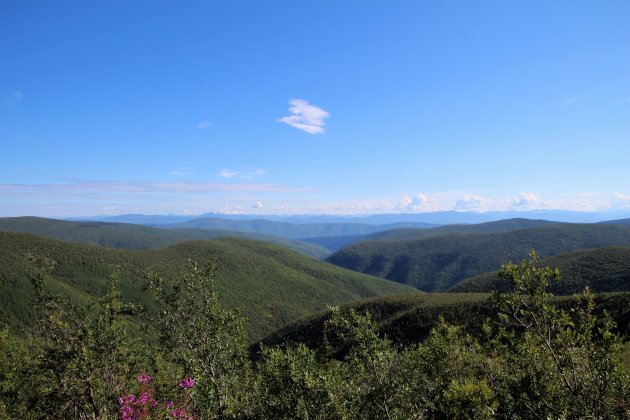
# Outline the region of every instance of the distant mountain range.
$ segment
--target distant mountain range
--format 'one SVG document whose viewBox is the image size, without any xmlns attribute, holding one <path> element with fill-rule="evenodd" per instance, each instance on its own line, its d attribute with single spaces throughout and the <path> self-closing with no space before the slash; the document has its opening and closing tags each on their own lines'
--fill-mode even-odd
<svg viewBox="0 0 630 420">
<path fill-rule="evenodd" d="M 292 223 L 260 219 L 244 220 L 230 220 L 215 218 L 201 218 L 192 220 L 160 226 L 164 228 L 187 228 L 221 230 L 236 231 L 246 233 L 255 233 L 282 237 L 292 239 L 301 239 L 315 237 L 331 237 L 351 235 L 365 235 L 376 232 L 406 227 L 423 228 L 434 227 L 434 225 L 416 222 L 403 222 L 379 225 L 354 223 Z"/>
<path fill-rule="evenodd" d="M 289 223 L 350 223 L 373 224 L 388 224 L 406 222 L 421 223 L 433 225 L 482 223 L 514 218 L 541 219 L 552 221 L 578 223 L 593 223 L 617 219 L 630 219 L 630 210 L 610 212 L 587 212 L 552 210 L 530 210 L 528 211 L 492 211 L 488 212 L 458 211 L 448 211 L 417 213 L 383 214 L 338 216 L 334 215 L 236 215 L 232 214 L 208 213 L 197 215 L 157 215 L 127 214 L 112 216 L 105 215 L 88 217 L 70 218 L 66 220 L 84 220 L 151 225 L 160 225 L 177 223 L 207 218 L 230 220 L 244 220 L 261 219 L 271 221 L 279 221 Z"/>
</svg>

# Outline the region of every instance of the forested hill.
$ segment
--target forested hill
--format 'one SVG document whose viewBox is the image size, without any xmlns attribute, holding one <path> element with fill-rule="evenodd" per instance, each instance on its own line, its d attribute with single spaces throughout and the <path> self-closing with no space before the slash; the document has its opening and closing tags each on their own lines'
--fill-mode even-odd
<svg viewBox="0 0 630 420">
<path fill-rule="evenodd" d="M 427 337 L 431 329 L 439 323 L 440 317 L 449 323 L 461 326 L 468 332 L 477 337 L 483 336 L 482 327 L 486 320 L 496 318 L 497 310 L 489 301 L 490 293 L 429 293 L 417 295 L 391 296 L 363 299 L 342 305 L 342 311 L 355 310 L 361 314 L 369 312 L 373 320 L 379 324 L 382 335 L 399 344 L 419 343 Z M 323 346 L 323 325 L 330 315 L 330 311 L 323 311 L 293 322 L 264 338 L 258 343 L 251 346 L 251 352 L 257 352 L 262 344 L 266 346 L 305 344 L 314 349 Z M 616 322 L 618 332 L 623 335 L 630 333 L 630 293 L 605 293 L 596 296 L 596 314 L 606 310 Z M 552 298 L 552 303 L 565 307 L 572 299 L 568 296 L 560 296 Z"/>
<path fill-rule="evenodd" d="M 480 233 L 503 232 L 517 229 L 562 224 L 559 222 L 553 222 L 545 220 L 533 220 L 521 218 L 513 218 L 504 220 L 475 224 L 455 224 L 436 227 L 400 227 L 395 229 L 383 230 L 374 233 L 366 234 L 339 236 L 311 237 L 302 239 L 308 242 L 316 243 L 333 251 L 337 251 L 345 247 L 356 243 L 373 240 L 404 240 L 419 239 L 439 236 L 451 233 Z"/>
<path fill-rule="evenodd" d="M 626 225 L 630 226 L 630 218 L 626 218 L 628 219 L 622 219 L 612 220 L 601 222 L 599 223 L 605 224 L 609 224 Z"/>
<path fill-rule="evenodd" d="M 450 234 L 429 238 L 410 240 L 386 240 L 362 242 L 345 248 L 331 255 L 327 261 L 343 267 L 414 286 L 424 291 L 445 291 L 467 278 L 480 274 L 496 270 L 505 262 L 523 260 L 534 248 L 542 258 L 576 250 L 619 245 L 626 246 L 630 245 L 630 227 L 619 225 L 593 224 L 560 224 L 523 229 L 519 229 L 507 232 L 487 233 Z"/>
<path fill-rule="evenodd" d="M 0 232 L 0 320 L 17 329 L 33 322 L 32 305 L 33 290 L 30 281 L 38 267 L 45 266 L 50 268 L 49 286 L 56 292 L 69 297 L 76 302 L 84 302 L 89 298 L 103 295 L 108 288 L 110 275 L 115 271 L 119 272 L 125 300 L 150 305 L 147 297 L 141 290 L 144 283 L 144 275 L 149 271 L 161 272 L 167 279 L 184 272 L 189 258 L 205 265 L 216 259 L 220 261 L 217 289 L 223 302 L 232 307 L 244 307 L 248 319 L 251 338 L 255 340 L 296 319 L 335 304 L 355 299 L 389 294 L 418 293 L 413 288 L 336 267 L 307 257 L 279 246 L 252 240 L 230 238 L 207 241 L 191 241 L 176 244 L 164 249 L 137 251 L 114 249 L 67 242 L 20 233 Z"/>
<path fill-rule="evenodd" d="M 519 218 L 513 218 L 504 220 L 475 224 L 453 224 L 427 229 L 402 228 L 379 232 L 365 236 L 362 240 L 405 240 L 420 239 L 445 235 L 452 233 L 489 233 L 504 232 L 521 229 L 545 226 L 561 225 L 564 223 L 544 220 L 538 220 Z"/>
<path fill-rule="evenodd" d="M 175 229 L 164 229 L 134 224 L 122 223 L 78 221 L 67 221 L 34 217 L 18 217 L 14 218 L 0 218 L 0 230 L 27 233 L 67 241 L 97 245 L 105 247 L 128 249 L 152 249 L 163 248 L 181 241 L 190 240 L 206 240 L 227 237 L 243 237 L 278 244 L 318 259 L 323 258 L 331 253 L 328 249 L 316 244 L 254 233 L 244 233 L 232 231 L 187 228 Z"/>
<path fill-rule="evenodd" d="M 596 292 L 630 292 L 630 247 L 607 247 L 597 249 L 581 250 L 546 258 L 540 262 L 540 266 L 558 268 L 561 274 L 560 282 L 550 285 L 550 290 L 557 295 L 567 295 L 581 292 L 585 286 Z M 494 290 L 505 291 L 509 288 L 509 282 L 498 277 L 497 272 L 492 272 L 479 275 L 463 281 L 448 291 L 455 292 L 490 292 Z"/>
</svg>

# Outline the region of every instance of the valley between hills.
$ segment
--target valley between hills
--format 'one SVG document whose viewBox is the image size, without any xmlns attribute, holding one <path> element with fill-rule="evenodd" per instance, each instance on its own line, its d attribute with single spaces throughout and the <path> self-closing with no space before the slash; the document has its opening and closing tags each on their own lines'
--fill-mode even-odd
<svg viewBox="0 0 630 420">
<path fill-rule="evenodd" d="M 160 319 L 171 300 L 156 301 L 148 291 L 158 282 L 168 294 L 195 287 L 190 267 L 215 267 L 212 285 L 189 296 L 188 304 L 204 312 L 197 299 L 225 307 L 233 337 L 223 336 L 226 343 L 242 337 L 248 355 L 226 357 L 256 363 L 257 380 L 269 387 L 264 372 L 275 364 L 307 374 L 309 369 L 334 369 L 335 359 L 353 363 L 377 349 L 365 349 L 356 354 L 356 345 L 367 345 L 368 336 L 401 357 L 413 351 L 421 351 L 440 335 L 448 338 L 448 325 L 457 326 L 455 347 L 472 337 L 483 345 L 488 329 L 498 327 L 496 292 L 509 296 L 514 286 L 502 273 L 507 264 L 528 260 L 535 249 L 540 259 L 534 266 L 558 268 L 560 278 L 550 284 L 547 311 L 575 311 L 572 295 L 588 288 L 595 293 L 592 302 L 593 319 L 609 319 L 614 323 L 604 329 L 623 338 L 623 364 L 630 365 L 630 219 L 599 223 L 570 223 L 533 219 L 515 218 L 480 223 L 439 225 L 414 221 L 382 224 L 339 222 L 300 223 L 268 220 L 222 220 L 217 217 L 153 225 L 80 220 L 76 221 L 21 217 L 0 219 L 0 322 L 6 327 L 1 338 L 7 349 L 19 348 L 18 355 L 31 345 L 31 333 L 50 321 L 68 335 L 71 323 L 54 324 L 80 308 L 86 308 L 86 319 L 100 320 L 88 308 L 136 307 L 122 318 L 125 335 L 150 347 L 164 341 L 164 333 L 151 320 Z M 289 367 L 301 357 L 325 358 L 323 367 Z M 340 328 L 358 328 L 362 338 L 332 334 Z M 64 310 L 42 320 L 41 311 L 46 305 Z M 157 372 L 181 368 L 159 365 L 165 361 L 152 361 Z M 291 389 L 291 385 L 278 385 L 279 396 Z M 234 321 L 243 318 L 242 335 Z M 126 370 L 140 365 L 125 361 Z M 25 391 L 13 390 L 6 395 L 22 395 Z M 281 362 L 276 357 L 299 357 Z M 190 324 L 189 335 L 198 328 Z M 234 341 L 229 349 L 240 348 Z"/>
<path fill-rule="evenodd" d="M 33 324 L 33 316 L 29 310 L 33 292 L 29 280 L 41 264 L 47 263 L 51 289 L 78 303 L 97 298 L 106 292 L 111 274 L 118 273 L 125 298 L 152 308 L 142 290 L 147 272 L 158 272 L 167 279 L 181 275 L 189 258 L 206 265 L 216 260 L 219 265 L 217 290 L 222 301 L 229 307 L 241 307 L 249 320 L 248 329 L 252 343 L 290 324 L 324 310 L 327 306 L 344 304 L 361 305 L 361 300 L 388 296 L 387 301 L 405 300 L 415 295 L 424 302 L 434 299 L 437 306 L 484 300 L 487 293 L 508 287 L 495 274 L 503 263 L 522 261 L 534 249 L 542 259 L 541 265 L 561 268 L 561 282 L 550 286 L 555 295 L 571 295 L 588 286 L 595 292 L 620 293 L 630 292 L 630 221 L 623 220 L 601 223 L 567 223 L 519 218 L 472 224 L 454 224 L 438 226 L 429 223 L 407 222 L 380 224 L 350 223 L 296 223 L 268 220 L 230 220 L 213 217 L 153 225 L 92 221 L 71 221 L 26 217 L 0 219 L 0 287 L 2 299 L 0 319 L 17 330 Z"/>
</svg>

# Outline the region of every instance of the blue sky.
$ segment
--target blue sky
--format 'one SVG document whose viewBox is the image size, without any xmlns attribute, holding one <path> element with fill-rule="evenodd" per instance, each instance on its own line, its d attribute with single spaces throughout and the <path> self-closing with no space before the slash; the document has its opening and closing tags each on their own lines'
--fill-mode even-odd
<svg viewBox="0 0 630 420">
<path fill-rule="evenodd" d="M 630 1 L 329 1 L 309 2 L 269 1 L 51 1 L 3 0 L 0 9 L 0 216 L 35 215 L 56 217 L 122 213 L 193 214 L 211 211 L 262 214 L 322 213 L 345 214 L 447 210 L 564 209 L 588 211 L 630 209 Z"/>
</svg>

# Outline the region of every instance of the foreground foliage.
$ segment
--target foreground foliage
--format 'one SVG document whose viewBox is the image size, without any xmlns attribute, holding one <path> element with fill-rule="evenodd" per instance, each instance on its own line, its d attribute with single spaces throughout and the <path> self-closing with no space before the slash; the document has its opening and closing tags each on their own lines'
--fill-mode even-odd
<svg viewBox="0 0 630 420">
<path fill-rule="evenodd" d="M 630 418 L 630 375 L 621 362 L 622 339 L 613 332 L 613 323 L 607 315 L 595 316 L 593 294 L 587 289 L 576 298 L 569 311 L 550 303 L 549 283 L 557 280 L 559 271 L 539 267 L 535 253 L 529 261 L 504 266 L 500 275 L 513 284 L 509 293 L 496 293 L 491 300 L 498 316 L 487 321 L 479 334 L 472 336 L 461 327 L 441 321 L 422 342 L 401 346 L 381 334 L 370 314 L 332 308 L 324 329 L 323 345 L 313 349 L 304 345 L 263 347 L 256 363 L 247 358 L 247 337 L 241 312 L 220 306 L 214 283 L 216 265 L 204 270 L 192 262 L 187 273 L 172 283 L 163 281 L 158 275 L 150 275 L 147 289 L 160 309 L 156 315 L 140 317 L 147 327 L 159 331 L 160 339 L 150 346 L 135 341 L 127 331 L 128 318 L 140 316 L 135 306 L 122 303 L 115 275 L 109 293 L 100 301 L 85 305 L 72 305 L 43 291 L 44 273 L 35 279 L 38 327 L 27 341 L 11 336 L 6 328 L 0 331 L 0 418 L 141 418 L 179 416 L 186 418 L 399 418 Z"/>
</svg>

